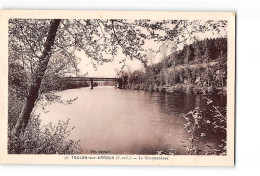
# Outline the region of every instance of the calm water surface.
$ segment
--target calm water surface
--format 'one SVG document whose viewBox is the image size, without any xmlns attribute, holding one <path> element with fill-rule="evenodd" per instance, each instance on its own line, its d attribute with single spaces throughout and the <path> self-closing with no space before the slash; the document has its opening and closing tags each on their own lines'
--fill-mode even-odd
<svg viewBox="0 0 260 176">
<path fill-rule="evenodd" d="M 41 114 L 41 118 L 44 125 L 50 122 L 57 124 L 59 120 L 63 120 L 70 119 L 69 127 L 75 127 L 68 139 L 79 140 L 84 154 L 89 154 L 93 150 L 109 151 L 113 154 L 154 154 L 158 151 L 163 150 L 175 149 L 180 153 L 184 153 L 185 150 L 180 141 L 187 142 L 189 135 L 183 127 L 184 120 L 180 114 L 188 112 L 196 107 L 207 108 L 206 100 L 201 98 L 201 95 L 185 94 L 171 94 L 155 92 L 150 92 L 119 89 L 112 87 L 95 87 L 94 90 L 87 88 L 73 89 L 67 90 L 57 93 L 64 100 L 72 99 L 78 96 L 78 99 L 71 104 L 66 105 L 59 103 L 54 103 L 45 107 L 48 113 L 43 113 L 42 108 L 38 105 L 36 112 Z M 226 97 L 215 97 L 214 100 L 218 106 L 226 106 Z M 200 145 L 205 146 L 205 144 L 216 145 L 214 138 L 209 137 L 202 141 Z"/>
</svg>

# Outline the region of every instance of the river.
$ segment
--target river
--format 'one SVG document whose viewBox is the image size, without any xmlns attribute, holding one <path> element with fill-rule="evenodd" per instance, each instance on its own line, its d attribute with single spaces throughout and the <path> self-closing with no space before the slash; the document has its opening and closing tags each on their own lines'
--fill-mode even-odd
<svg viewBox="0 0 260 176">
<path fill-rule="evenodd" d="M 153 92 L 149 92 L 133 90 L 117 89 L 113 87 L 94 87 L 94 89 L 86 88 L 72 89 L 66 90 L 56 93 L 64 100 L 79 98 L 71 104 L 53 103 L 44 107 L 49 113 L 44 113 L 40 105 L 37 106 L 36 113 L 40 113 L 43 124 L 52 123 L 57 124 L 59 120 L 63 120 L 70 119 L 69 128 L 75 127 L 68 138 L 76 141 L 80 139 L 80 144 L 84 154 L 90 154 L 92 150 L 108 151 L 112 154 L 156 154 L 156 151 L 163 151 L 171 149 L 175 149 L 180 153 L 185 153 L 185 149 L 181 143 L 181 141 L 188 143 L 189 134 L 183 125 L 185 122 L 181 115 L 188 112 L 196 107 L 205 108 L 208 106 L 205 99 L 202 99 L 201 95 L 187 94 L 180 94 Z M 212 100 L 222 107 L 226 105 L 226 98 L 221 96 L 215 96 Z M 206 144 L 217 145 L 217 142 L 211 137 L 206 138 L 199 144 L 204 147 Z"/>
</svg>

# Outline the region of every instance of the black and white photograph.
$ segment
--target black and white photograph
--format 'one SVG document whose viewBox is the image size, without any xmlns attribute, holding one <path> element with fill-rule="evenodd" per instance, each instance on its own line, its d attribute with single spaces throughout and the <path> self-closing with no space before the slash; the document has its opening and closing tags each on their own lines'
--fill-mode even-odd
<svg viewBox="0 0 260 176">
<path fill-rule="evenodd" d="M 91 12 L 78 16 L 71 12 L 67 11 L 70 16 L 63 15 L 66 11 L 58 13 L 57 17 L 48 15 L 43 11 L 33 16 L 34 12 L 26 11 L 25 16 L 19 17 L 19 11 L 12 12 L 6 11 L 6 14 L 10 13 L 6 19 L 6 30 L 4 34 L 6 41 L 6 58 L 0 58 L 6 61 L 6 88 L 8 97 L 6 104 L 6 133 L 2 134 L 6 136 L 6 153 L 7 157 L 32 156 L 57 156 L 64 160 L 76 161 L 103 160 L 123 162 L 146 162 L 172 160 L 176 157 L 192 157 L 197 160 L 201 157 L 211 160 L 214 156 L 227 161 L 215 165 L 234 165 L 234 87 L 235 47 L 234 43 L 235 31 L 235 13 L 229 12 L 183 12 L 179 17 L 178 13 L 156 12 L 135 13 L 119 12 Z"/>
</svg>

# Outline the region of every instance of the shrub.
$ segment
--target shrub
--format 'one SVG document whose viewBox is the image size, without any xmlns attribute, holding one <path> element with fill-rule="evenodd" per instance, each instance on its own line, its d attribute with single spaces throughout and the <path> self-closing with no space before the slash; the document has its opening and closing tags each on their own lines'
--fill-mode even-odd
<svg viewBox="0 0 260 176">
<path fill-rule="evenodd" d="M 194 85 L 190 84 L 186 86 L 186 92 L 191 93 L 193 90 L 193 86 Z"/>
<path fill-rule="evenodd" d="M 196 94 L 200 92 L 200 87 L 195 85 L 194 87 L 193 85 L 193 93 Z"/>
<path fill-rule="evenodd" d="M 226 122 L 227 118 L 226 117 L 226 113 L 225 109 L 222 109 L 214 105 L 210 105 L 214 102 L 204 93 L 203 94 L 204 98 L 208 101 L 206 103 L 211 106 L 210 111 L 212 112 L 210 118 L 207 118 L 205 114 L 203 114 L 203 111 L 198 108 L 195 108 L 195 109 L 188 112 L 187 114 L 183 114 L 185 121 L 184 127 L 190 135 L 188 141 L 188 143 L 181 141 L 182 144 L 185 148 L 188 154 L 193 155 L 193 154 L 214 155 L 226 155 Z M 218 145 L 214 146 L 207 145 L 208 150 L 203 150 L 202 152 L 202 149 L 198 147 L 197 142 L 203 140 L 203 136 L 204 137 L 211 134 L 213 130 L 214 134 L 214 137 L 219 138 L 220 142 Z"/>
<path fill-rule="evenodd" d="M 178 92 L 182 92 L 183 90 L 182 85 L 180 84 L 178 84 L 174 86 L 174 91 Z"/>
<path fill-rule="evenodd" d="M 41 121 L 38 116 L 34 115 L 30 120 L 24 133 L 17 137 L 13 137 L 11 134 L 11 130 L 9 126 L 8 133 L 8 153 L 11 154 L 78 154 L 82 152 L 79 145 L 79 141 L 74 141 L 66 139 L 70 134 L 73 129 L 68 129 L 69 118 L 67 121 L 60 121 L 56 126 L 51 123 L 47 125 L 41 126 Z"/>
</svg>

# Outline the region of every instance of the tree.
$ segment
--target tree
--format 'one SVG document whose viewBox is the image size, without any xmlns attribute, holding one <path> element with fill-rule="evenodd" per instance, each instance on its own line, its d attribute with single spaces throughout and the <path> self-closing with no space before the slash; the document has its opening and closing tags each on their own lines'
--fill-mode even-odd
<svg viewBox="0 0 260 176">
<path fill-rule="evenodd" d="M 150 48 L 146 55 L 146 57 L 147 61 L 150 66 L 153 65 L 156 57 L 156 53 L 151 49 Z M 145 66 L 146 67 L 147 67 L 146 63 Z"/>
<path fill-rule="evenodd" d="M 41 20 L 37 19 L 33 20 L 23 19 L 9 19 L 9 62 L 14 62 L 19 61 L 25 70 L 31 73 L 31 79 L 29 79 L 28 86 L 26 93 L 26 100 L 15 127 L 13 133 L 16 137 L 20 132 L 23 132 L 26 127 L 35 104 L 39 96 L 39 91 L 41 87 L 41 83 L 45 76 L 51 56 L 56 55 L 73 58 L 76 50 L 84 51 L 86 55 L 91 61 L 94 68 L 97 68 L 97 65 L 106 62 L 110 62 L 120 53 L 125 55 L 129 59 L 139 59 L 145 66 L 147 63 L 147 56 L 146 54 L 149 49 L 143 47 L 148 40 L 157 43 L 169 42 L 171 41 L 177 44 L 185 43 L 188 38 L 192 38 L 194 33 L 209 31 L 218 32 L 220 27 L 226 28 L 227 21 L 214 21 L 210 20 L 203 24 L 198 20 L 193 21 L 183 20 L 163 20 L 159 21 L 145 20 L 108 19 L 103 20 L 99 19 L 76 19 L 70 20 L 66 19 L 62 20 L 58 19 L 52 20 Z"/>
<path fill-rule="evenodd" d="M 51 20 L 47 38 L 44 44 L 44 48 L 42 54 L 39 58 L 38 65 L 34 75 L 33 75 L 32 79 L 32 83 L 29 85 L 25 103 L 19 116 L 18 120 L 16 124 L 13 132 L 14 136 L 18 136 L 20 132 L 20 130 L 23 132 L 28 123 L 29 119 L 35 103 L 38 97 L 38 94 L 42 80 L 48 65 L 49 60 L 51 56 L 51 49 L 53 45 L 60 21 L 61 20 L 57 19 L 55 20 Z"/>
</svg>

